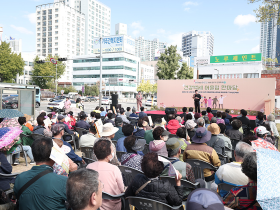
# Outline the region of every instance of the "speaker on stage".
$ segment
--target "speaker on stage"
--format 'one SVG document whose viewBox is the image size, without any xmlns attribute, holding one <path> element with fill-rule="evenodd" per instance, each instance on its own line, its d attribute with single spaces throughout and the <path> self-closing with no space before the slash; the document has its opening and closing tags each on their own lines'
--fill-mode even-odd
<svg viewBox="0 0 280 210">
<path fill-rule="evenodd" d="M 117 106 L 118 102 L 118 95 L 116 94 L 112 94 L 112 104 L 113 106 Z"/>
<path fill-rule="evenodd" d="M 166 115 L 171 114 L 175 114 L 176 115 L 177 114 L 177 110 L 174 108 L 166 108 L 165 111 Z"/>
<path fill-rule="evenodd" d="M 212 110 L 211 112 L 215 118 L 216 116 L 217 118 L 217 111 L 219 110 Z"/>
</svg>

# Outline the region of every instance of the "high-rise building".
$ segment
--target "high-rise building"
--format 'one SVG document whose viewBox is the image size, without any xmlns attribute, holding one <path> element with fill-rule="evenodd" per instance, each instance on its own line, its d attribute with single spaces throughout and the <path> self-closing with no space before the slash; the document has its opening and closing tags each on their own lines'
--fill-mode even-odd
<svg viewBox="0 0 280 210">
<path fill-rule="evenodd" d="M 115 35 L 127 35 L 127 24 L 119 23 L 118 22 L 115 26 Z"/>
<path fill-rule="evenodd" d="M 165 48 L 166 44 L 167 43 L 161 42 L 159 42 L 159 39 L 155 39 L 151 41 L 149 40 L 145 40 L 144 37 L 140 36 L 139 38 L 135 39 L 135 50 L 136 56 L 140 58 L 141 61 L 154 61 L 155 59 L 155 54 L 156 50 L 160 49 Z"/>
<path fill-rule="evenodd" d="M 73 8 L 66 4 L 62 1 L 55 1 L 55 3 L 44 4 L 36 7 L 36 14 L 37 18 L 36 27 L 36 54 L 39 56 L 57 55 L 60 57 L 66 57 L 70 58 L 73 56 L 85 55 L 85 15 L 79 11 Z M 59 79 L 59 85 L 72 85 L 72 62 L 67 61 L 65 74 Z"/>
<path fill-rule="evenodd" d="M 274 59 L 277 58 L 279 63 L 280 61 L 280 30 L 277 25 L 277 18 L 273 18 L 275 19 L 271 19 L 270 21 L 261 23 L 261 29 L 260 48 L 260 52 L 262 53 L 262 57 Z"/>
<path fill-rule="evenodd" d="M 214 37 L 211 32 L 201 31 L 203 32 L 195 31 L 191 31 L 182 35 L 182 46 L 183 56 L 186 57 L 195 56 L 193 57 L 212 56 L 213 54 L 214 41 Z"/>
<path fill-rule="evenodd" d="M 16 40 L 16 39 L 9 38 L 11 39 L 9 41 L 11 50 L 16 53 L 21 53 L 22 51 L 22 40 L 20 39 Z"/>
</svg>

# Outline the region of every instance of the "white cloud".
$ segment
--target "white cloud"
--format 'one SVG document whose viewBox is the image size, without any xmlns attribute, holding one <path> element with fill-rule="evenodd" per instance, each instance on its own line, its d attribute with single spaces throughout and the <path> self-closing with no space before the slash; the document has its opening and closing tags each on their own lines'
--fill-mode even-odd
<svg viewBox="0 0 280 210">
<path fill-rule="evenodd" d="M 256 45 L 258 46 L 252 48 L 251 51 L 253 53 L 259 53 L 260 51 L 260 45 Z"/>
<path fill-rule="evenodd" d="M 11 26 L 12 28 L 20 32 L 20 33 L 27 34 L 33 34 L 33 32 L 28 30 L 29 29 L 23 28 L 25 27 L 20 27 L 12 25 Z"/>
<path fill-rule="evenodd" d="M 168 45 L 177 45 L 177 49 L 181 49 L 182 47 L 182 36 L 183 32 L 181 33 L 173 34 L 168 36 L 168 40 L 169 39 Z"/>
<path fill-rule="evenodd" d="M 183 4 L 185 8 L 184 9 L 185 11 L 189 11 L 190 9 L 189 5 L 190 6 L 198 6 L 198 3 L 196 2 L 188 1 Z"/>
<path fill-rule="evenodd" d="M 246 41 L 252 41 L 259 40 L 259 37 L 254 37 L 256 38 L 247 38 L 236 40 L 235 43 L 240 43 Z"/>
<path fill-rule="evenodd" d="M 36 24 L 36 13 L 31 13 L 27 15 L 26 16 L 32 24 Z"/>
<path fill-rule="evenodd" d="M 157 32 L 159 34 L 164 34 L 166 31 L 163 29 L 158 29 Z"/>
<path fill-rule="evenodd" d="M 251 22 L 255 22 L 256 21 L 256 17 L 253 15 L 249 14 L 247 15 L 238 15 L 234 20 L 234 24 L 238 25 L 239 26 L 245 26 L 251 23 Z"/>
<path fill-rule="evenodd" d="M 136 22 L 134 22 L 131 24 L 131 28 L 135 29 L 132 31 L 132 33 L 134 36 L 138 36 L 143 29 L 144 31 L 144 27 L 142 26 L 140 21 Z"/>
</svg>

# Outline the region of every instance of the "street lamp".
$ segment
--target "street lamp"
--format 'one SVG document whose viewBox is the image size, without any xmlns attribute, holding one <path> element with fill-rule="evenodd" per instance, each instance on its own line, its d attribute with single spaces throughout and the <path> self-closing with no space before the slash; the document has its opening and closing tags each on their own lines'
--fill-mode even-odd
<svg viewBox="0 0 280 210">
<path fill-rule="evenodd" d="M 218 72 L 217 79 L 220 79 L 219 70 L 217 69 L 213 69 Z"/>
</svg>

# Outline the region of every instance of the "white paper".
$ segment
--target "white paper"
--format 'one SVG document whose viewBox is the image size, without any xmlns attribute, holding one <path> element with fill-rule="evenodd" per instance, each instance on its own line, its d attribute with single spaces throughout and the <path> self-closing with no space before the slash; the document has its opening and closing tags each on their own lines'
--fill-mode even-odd
<svg viewBox="0 0 280 210">
<path fill-rule="evenodd" d="M 44 120 L 44 125 L 45 123 L 46 128 L 52 125 L 52 123 L 49 117 Z"/>
<path fill-rule="evenodd" d="M 168 175 L 172 177 L 172 176 L 176 176 L 177 180 L 178 179 L 178 175 L 177 171 L 171 162 L 167 159 L 160 156 L 158 156 L 158 160 L 162 162 L 164 162 L 169 164 L 169 168 Z"/>
<path fill-rule="evenodd" d="M 65 170 L 68 175 L 69 173 L 69 164 L 68 157 L 57 144 L 53 141 L 53 145 L 52 150 L 50 155 L 50 159 L 52 159 L 54 161 L 59 165 Z"/>
<path fill-rule="evenodd" d="M 162 124 L 165 125 L 166 123 L 166 121 L 164 117 L 162 119 Z"/>
<path fill-rule="evenodd" d="M 152 126 L 153 124 L 153 122 L 151 116 L 148 116 L 149 121 L 149 125 Z"/>
<path fill-rule="evenodd" d="M 95 123 L 95 127 L 97 131 L 98 137 L 100 138 L 101 137 L 100 134 L 102 132 L 103 128 L 103 124 L 101 120 L 102 119 L 97 120 Z"/>
</svg>

